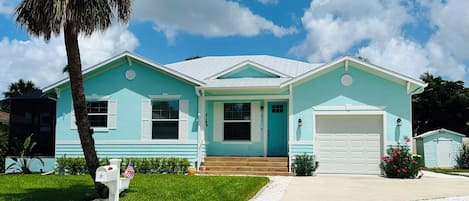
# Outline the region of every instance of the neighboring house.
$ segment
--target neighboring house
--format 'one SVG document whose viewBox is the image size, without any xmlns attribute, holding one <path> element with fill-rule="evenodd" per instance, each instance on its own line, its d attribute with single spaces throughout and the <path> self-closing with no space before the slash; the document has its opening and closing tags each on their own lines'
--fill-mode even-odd
<svg viewBox="0 0 469 201">
<path fill-rule="evenodd" d="M 0 112 L 0 123 L 4 123 L 8 124 L 9 120 L 9 113 L 1 111 Z"/>
<path fill-rule="evenodd" d="M 56 99 L 47 95 L 42 93 L 39 89 L 20 96 L 9 98 L 10 104 L 9 133 L 8 143 L 10 148 L 8 153 L 5 165 L 7 167 L 12 163 L 16 163 L 10 158 L 17 156 L 17 152 L 21 150 L 21 148 L 15 148 L 20 150 L 15 150 L 11 148 L 19 146 L 22 147 L 25 139 L 32 134 L 31 140 L 37 143 L 31 152 L 32 155 L 42 158 L 44 164 L 43 166 L 39 160 L 32 160 L 29 166 L 31 171 L 38 172 L 42 172 L 52 170 L 55 165 L 55 143 Z M 14 172 L 15 168 L 6 170 L 6 173 Z"/>
<path fill-rule="evenodd" d="M 345 56 L 326 64 L 313 64 L 270 56 L 211 56 L 165 65 L 159 64 L 131 53 L 126 52 L 84 70 L 84 83 L 90 122 L 95 131 L 94 136 L 98 156 L 115 157 L 186 157 L 197 166 L 208 156 L 288 156 L 291 160 L 295 155 L 305 153 L 316 155 L 320 162 L 319 173 L 380 173 L 378 165 L 387 145 L 393 145 L 404 137 L 411 137 L 411 95 L 422 92 L 425 86 L 423 82 L 349 56 Z M 83 156 L 74 119 L 69 81 L 65 79 L 46 87 L 44 91 L 57 92 L 56 157 L 66 156 Z"/>
<path fill-rule="evenodd" d="M 416 143 L 417 153 L 423 156 L 423 159 L 425 163 L 425 167 L 430 168 L 452 168 L 457 165 L 456 158 L 461 148 L 464 135 L 447 129 L 442 128 L 435 130 L 426 132 L 422 134 L 415 137 Z"/>
</svg>

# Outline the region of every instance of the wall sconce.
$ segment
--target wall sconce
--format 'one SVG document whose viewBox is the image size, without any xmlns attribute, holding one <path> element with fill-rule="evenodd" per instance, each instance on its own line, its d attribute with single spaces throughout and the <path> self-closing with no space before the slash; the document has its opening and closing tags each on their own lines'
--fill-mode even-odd
<svg viewBox="0 0 469 201">
<path fill-rule="evenodd" d="M 401 120 L 402 122 L 401 118 L 398 118 L 396 121 L 396 125 L 399 126 L 401 126 L 402 125 Z"/>
<path fill-rule="evenodd" d="M 298 120 L 298 127 L 301 127 L 302 125 L 302 119 L 300 117 Z"/>
</svg>

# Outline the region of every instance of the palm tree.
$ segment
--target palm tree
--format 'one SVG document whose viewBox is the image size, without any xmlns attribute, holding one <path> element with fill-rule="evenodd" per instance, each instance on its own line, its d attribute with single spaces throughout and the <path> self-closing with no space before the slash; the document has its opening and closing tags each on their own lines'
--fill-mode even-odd
<svg viewBox="0 0 469 201">
<path fill-rule="evenodd" d="M 8 90 L 8 91 L 3 92 L 5 99 L 0 101 L 0 111 L 3 111 L 10 112 L 10 102 L 11 102 L 9 98 L 20 96 L 21 96 L 29 92 L 33 92 L 34 91 L 39 90 L 32 81 L 28 80 L 26 81 L 22 79 L 20 79 L 16 82 L 14 82 L 9 85 Z"/>
<path fill-rule="evenodd" d="M 43 37 L 46 41 L 50 40 L 52 34 L 58 35 L 63 31 L 67 57 L 67 71 L 69 75 L 73 104 L 79 136 L 90 176 L 95 180 L 95 172 L 99 164 L 92 135 L 93 134 L 87 117 L 86 102 L 84 93 L 81 61 L 78 40 L 79 33 L 89 36 L 96 31 L 103 31 L 109 27 L 113 21 L 115 12 L 117 15 L 117 21 L 121 23 L 128 23 L 131 13 L 131 0 L 26 0 L 22 0 L 15 12 L 17 24 L 26 29 L 30 35 L 39 37 Z M 95 187 L 99 194 L 102 189 L 102 186 L 95 183 Z"/>
<path fill-rule="evenodd" d="M 20 79 L 16 82 L 14 82 L 9 85 L 8 91 L 3 92 L 4 97 L 6 98 L 10 98 L 23 95 L 26 93 L 34 91 L 38 89 L 32 81 L 28 80 L 26 81 L 22 79 Z"/>
</svg>

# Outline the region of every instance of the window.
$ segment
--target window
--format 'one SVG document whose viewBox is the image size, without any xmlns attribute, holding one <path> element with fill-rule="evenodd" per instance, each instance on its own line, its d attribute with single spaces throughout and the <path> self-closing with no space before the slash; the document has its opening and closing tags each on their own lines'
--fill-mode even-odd
<svg viewBox="0 0 469 201">
<path fill-rule="evenodd" d="M 108 118 L 108 102 L 106 101 L 88 101 L 87 103 L 87 107 L 88 117 L 90 124 L 91 127 L 100 128 L 106 128 L 108 124 L 107 120 Z"/>
<path fill-rule="evenodd" d="M 272 105 L 272 113 L 282 113 L 283 111 L 283 105 L 274 104 L 276 105 Z"/>
<path fill-rule="evenodd" d="M 174 100 L 170 101 L 152 101 L 152 139 L 178 139 L 179 109 L 179 100 Z"/>
<path fill-rule="evenodd" d="M 251 110 L 250 103 L 224 103 L 224 141 L 231 140 L 251 140 Z"/>
</svg>

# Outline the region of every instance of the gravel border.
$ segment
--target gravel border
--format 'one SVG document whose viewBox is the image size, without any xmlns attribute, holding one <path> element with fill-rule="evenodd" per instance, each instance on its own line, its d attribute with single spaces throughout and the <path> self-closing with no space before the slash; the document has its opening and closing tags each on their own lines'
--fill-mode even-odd
<svg viewBox="0 0 469 201">
<path fill-rule="evenodd" d="M 279 201 L 282 199 L 283 195 L 292 179 L 292 176 L 268 176 L 270 182 L 259 191 L 250 201 Z"/>
</svg>

